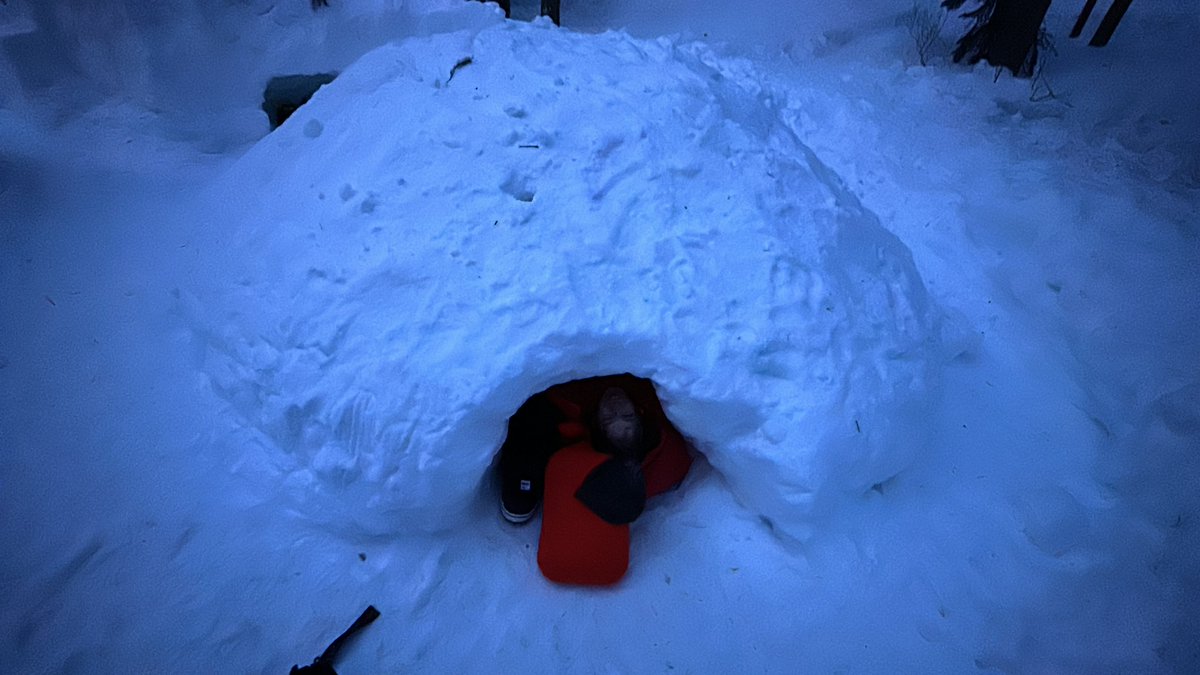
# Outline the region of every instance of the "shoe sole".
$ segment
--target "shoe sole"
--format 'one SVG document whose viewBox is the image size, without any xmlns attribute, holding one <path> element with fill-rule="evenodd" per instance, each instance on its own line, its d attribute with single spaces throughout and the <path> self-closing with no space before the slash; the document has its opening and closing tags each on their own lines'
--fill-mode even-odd
<svg viewBox="0 0 1200 675">
<path fill-rule="evenodd" d="M 512 513 L 504 507 L 503 503 L 501 503 L 501 513 L 505 520 L 514 524 L 522 524 L 531 519 L 536 508 L 527 513 L 521 514 Z"/>
</svg>

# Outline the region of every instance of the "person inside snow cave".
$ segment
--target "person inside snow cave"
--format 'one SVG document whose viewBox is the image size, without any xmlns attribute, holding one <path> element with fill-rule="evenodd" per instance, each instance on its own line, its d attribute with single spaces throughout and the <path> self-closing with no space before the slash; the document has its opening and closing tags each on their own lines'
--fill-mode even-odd
<svg viewBox="0 0 1200 675">
<path fill-rule="evenodd" d="M 562 583 L 604 586 L 620 580 L 628 566 L 630 524 L 641 515 L 647 499 L 678 486 L 693 462 L 682 436 L 666 417 L 651 381 L 628 374 L 579 379 L 555 386 L 528 399 L 509 420 L 507 436 L 500 450 L 501 512 L 506 520 L 517 524 L 529 521 L 541 502 L 543 514 L 538 553 L 539 567 L 548 579 Z"/>
</svg>

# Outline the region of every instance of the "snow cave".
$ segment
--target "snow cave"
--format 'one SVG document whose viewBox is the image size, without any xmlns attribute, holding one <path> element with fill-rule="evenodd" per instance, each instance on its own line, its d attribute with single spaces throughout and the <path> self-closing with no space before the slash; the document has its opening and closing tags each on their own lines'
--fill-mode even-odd
<svg viewBox="0 0 1200 675">
<path fill-rule="evenodd" d="M 1188 39 L 1200 28 L 1193 0 L 1135 3 L 1108 47 L 1065 38 L 1079 4 L 1050 7 L 1045 28 L 1059 33 L 1033 83 L 950 61 L 960 16 L 938 3 L 564 2 L 563 25 L 508 20 L 496 5 L 463 0 L 0 1 L 0 647 L 6 671 L 61 672 L 284 672 L 377 616 L 338 657 L 337 672 L 1200 672 L 1200 107 L 1180 92 L 1195 91 Z M 578 378 L 627 373 L 647 380 L 695 454 L 681 489 L 658 494 L 628 527 L 618 583 L 603 588 L 556 583 L 542 568 L 539 527 L 513 526 L 501 514 L 494 480 L 507 421 L 532 394 Z M 914 29 L 933 28 L 944 43 L 914 44 Z M 536 15 L 536 0 L 514 2 L 514 18 Z"/>
<path fill-rule="evenodd" d="M 884 229 L 783 120 L 796 118 L 770 89 L 737 71 L 746 64 L 715 58 L 704 45 L 639 41 L 619 33 L 589 36 L 511 22 L 478 32 L 462 31 L 383 45 L 356 61 L 245 155 L 214 192 L 214 237 L 262 252 L 251 265 L 231 254 L 224 276 L 237 283 L 181 302 L 207 329 L 197 342 L 203 369 L 278 463 L 297 508 L 317 518 L 377 533 L 452 528 L 466 519 L 511 415 L 527 397 L 554 384 L 599 374 L 628 372 L 654 381 L 667 414 L 745 504 L 787 536 L 803 539 L 824 498 L 864 491 L 897 473 L 921 445 L 916 420 L 936 356 L 940 321 L 904 244 Z M 257 298 L 255 313 L 240 311 L 248 298 Z"/>
</svg>

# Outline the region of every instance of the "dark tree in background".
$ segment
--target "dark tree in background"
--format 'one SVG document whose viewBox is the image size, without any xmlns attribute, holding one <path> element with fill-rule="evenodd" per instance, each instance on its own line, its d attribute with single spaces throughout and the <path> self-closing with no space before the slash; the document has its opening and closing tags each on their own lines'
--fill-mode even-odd
<svg viewBox="0 0 1200 675">
<path fill-rule="evenodd" d="M 965 18 L 973 20 L 973 24 L 958 41 L 952 58 L 956 63 L 966 59 L 970 65 L 985 60 L 994 66 L 1008 68 L 1016 77 L 1030 77 L 1034 74 L 1038 57 L 1037 45 L 1042 24 L 1051 0 L 971 0 L 980 2 L 978 7 L 963 14 Z M 949 10 L 957 10 L 965 4 L 968 0 L 943 0 L 942 5 Z"/>
</svg>

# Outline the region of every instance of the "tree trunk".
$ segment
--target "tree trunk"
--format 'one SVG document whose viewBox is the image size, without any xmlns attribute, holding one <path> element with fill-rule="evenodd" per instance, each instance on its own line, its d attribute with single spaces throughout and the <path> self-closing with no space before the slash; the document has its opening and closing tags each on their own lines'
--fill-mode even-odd
<svg viewBox="0 0 1200 675">
<path fill-rule="evenodd" d="M 975 20 L 975 24 L 958 42 L 953 57 L 955 63 L 965 59 L 972 64 L 984 59 L 993 65 L 1007 68 L 1017 77 L 1028 77 L 1032 75 L 1037 61 L 1037 39 L 1051 0 L 983 0 L 981 6 L 963 15 Z M 944 0 L 943 5 L 954 10 L 963 4 L 963 0 Z"/>
<path fill-rule="evenodd" d="M 542 0 L 541 5 L 541 15 L 550 17 L 555 25 L 560 25 L 560 0 Z"/>
</svg>

